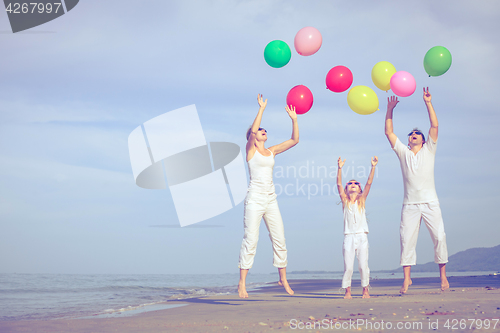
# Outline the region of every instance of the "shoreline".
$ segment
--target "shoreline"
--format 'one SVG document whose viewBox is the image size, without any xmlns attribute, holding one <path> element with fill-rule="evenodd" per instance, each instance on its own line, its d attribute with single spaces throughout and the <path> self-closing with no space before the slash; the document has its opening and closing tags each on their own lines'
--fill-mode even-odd
<svg viewBox="0 0 500 333">
<path fill-rule="evenodd" d="M 272 283 L 249 292 L 250 297 L 242 300 L 235 294 L 197 297 L 193 298 L 167 301 L 166 305 L 178 305 L 179 307 L 144 312 L 131 316 L 107 318 L 67 319 L 0 322 L 0 332 L 193 332 L 218 332 L 222 331 L 243 332 L 265 332 L 278 329 L 285 330 L 302 329 L 331 330 L 338 330 L 333 326 L 349 322 L 351 326 L 341 328 L 346 331 L 358 331 L 360 322 L 367 325 L 361 327 L 362 331 L 380 331 L 381 322 L 396 324 L 398 322 L 415 325 L 423 325 L 419 331 L 435 331 L 430 325 L 437 322 L 439 329 L 446 330 L 443 326 L 447 319 L 450 325 L 454 320 L 458 323 L 465 320 L 469 325 L 486 325 L 486 319 L 492 324 L 495 319 L 500 319 L 500 275 L 487 275 L 483 276 L 451 276 L 449 280 L 451 288 L 441 293 L 439 278 L 413 278 L 413 284 L 406 295 L 400 295 L 399 290 L 402 281 L 397 279 L 371 280 L 370 299 L 361 299 L 361 288 L 359 280 L 353 280 L 352 287 L 353 300 L 344 300 L 339 291 L 341 280 L 315 279 L 292 279 L 288 281 L 295 292 L 294 296 L 287 295 L 281 286 Z M 358 324 L 356 329 L 352 329 L 353 321 Z M 500 329 L 500 323 L 496 323 L 496 329 Z"/>
</svg>

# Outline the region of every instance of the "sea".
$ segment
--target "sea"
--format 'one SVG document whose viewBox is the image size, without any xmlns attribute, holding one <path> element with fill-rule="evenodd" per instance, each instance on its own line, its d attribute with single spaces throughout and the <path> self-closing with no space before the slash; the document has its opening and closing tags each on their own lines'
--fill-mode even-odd
<svg viewBox="0 0 500 333">
<path fill-rule="evenodd" d="M 186 305 L 171 301 L 175 300 L 214 295 L 225 295 L 236 294 L 239 274 L 141 274 L 128 275 L 118 274 L 79 275 L 65 274 L 0 274 L 0 321 L 69 319 L 76 318 L 105 318 L 131 316 L 144 312 L 167 309 Z M 247 290 L 255 290 L 269 283 L 277 283 L 278 273 L 264 274 L 254 274 L 250 272 L 247 278 Z M 300 279 L 327 279 L 342 280 L 342 272 L 325 273 L 289 272 L 287 276 L 289 280 Z M 402 273 L 372 272 L 371 279 L 403 279 Z M 498 274 L 495 272 L 449 272 L 447 276 L 472 276 Z M 412 273 L 412 277 L 439 277 L 438 271 L 430 273 Z M 359 272 L 353 274 L 353 280 L 359 280 Z"/>
</svg>

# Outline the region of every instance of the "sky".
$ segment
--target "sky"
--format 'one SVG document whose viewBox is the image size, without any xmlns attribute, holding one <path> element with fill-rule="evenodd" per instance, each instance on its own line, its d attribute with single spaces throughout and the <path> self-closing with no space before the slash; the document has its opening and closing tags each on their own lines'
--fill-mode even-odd
<svg viewBox="0 0 500 333">
<path fill-rule="evenodd" d="M 138 126 L 163 113 L 195 103 L 207 141 L 233 142 L 245 149 L 245 133 L 258 112 L 257 93 L 268 99 L 261 126 L 268 130 L 268 146 L 288 140 L 292 127 L 285 109 L 286 94 L 294 85 L 305 84 L 315 96 L 311 111 L 299 116 L 300 144 L 276 157 L 275 184 L 291 189 L 277 197 L 284 222 L 288 253 L 288 271 L 342 271 L 343 214 L 335 189 L 337 157 L 346 158 L 345 174 L 365 184 L 372 156 L 379 156 L 377 171 L 366 206 L 369 223 L 370 270 L 399 268 L 399 227 L 403 187 L 400 165 L 383 132 L 388 93 L 377 89 L 371 79 L 371 67 L 383 60 L 413 75 L 418 85 L 413 95 L 401 98 L 394 112 L 394 132 L 404 143 L 411 128 L 418 127 L 427 133 L 430 125 L 421 90 L 428 86 L 440 125 L 435 170 L 436 187 L 442 210 L 450 255 L 474 247 L 492 247 L 498 245 L 500 213 L 495 208 L 500 198 L 495 188 L 500 185 L 498 139 L 500 80 L 500 38 L 500 4 L 496 1 L 328 1 L 246 1 L 224 0 L 204 1 L 184 0 L 139 2 L 127 0 L 84 0 L 66 14 L 41 26 L 13 34 L 5 11 L 0 13 L 0 273 L 135 274 L 194 274 L 237 273 L 239 250 L 243 234 L 243 203 L 222 214 L 189 227 L 181 228 L 169 190 L 146 190 L 135 185 L 128 150 L 128 135 Z M 337 94 L 326 89 L 325 76 L 336 65 L 348 66 L 354 77 L 353 86 L 365 85 L 376 91 L 381 109 L 370 115 L 357 115 L 347 105 L 347 92 Z M 448 72 L 438 77 L 428 77 L 423 66 L 424 55 L 431 47 L 446 46 L 454 60 Z M 321 31 L 323 42 L 317 54 L 301 57 L 292 46 L 296 32 L 309 25 Z M 292 50 L 291 61 L 279 70 L 267 65 L 262 54 L 267 43 L 277 39 L 285 41 Z M 273 273 L 271 244 L 263 222 L 253 273 Z M 433 246 L 426 227 L 422 226 L 417 247 L 417 264 L 433 261 Z M 328 174 L 316 172 L 321 166 Z"/>
</svg>

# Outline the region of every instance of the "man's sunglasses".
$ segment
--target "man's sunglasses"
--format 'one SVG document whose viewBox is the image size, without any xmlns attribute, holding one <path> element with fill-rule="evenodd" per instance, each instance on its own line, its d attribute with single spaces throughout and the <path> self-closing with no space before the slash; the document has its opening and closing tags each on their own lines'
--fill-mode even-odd
<svg viewBox="0 0 500 333">
<path fill-rule="evenodd" d="M 420 135 L 424 136 L 423 135 L 420 131 L 413 131 L 407 135 L 410 136 L 414 134 Z"/>
<path fill-rule="evenodd" d="M 358 185 L 361 183 L 357 182 L 348 182 L 347 185 L 352 185 L 353 184 Z"/>
</svg>

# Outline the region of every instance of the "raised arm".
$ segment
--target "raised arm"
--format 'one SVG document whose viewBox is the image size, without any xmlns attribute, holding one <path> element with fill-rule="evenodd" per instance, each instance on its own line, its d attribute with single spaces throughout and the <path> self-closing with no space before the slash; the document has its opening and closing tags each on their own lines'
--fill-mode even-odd
<svg viewBox="0 0 500 333">
<path fill-rule="evenodd" d="M 366 199 L 371 188 L 371 185 L 373 181 L 375 172 L 375 168 L 378 162 L 378 157 L 376 156 L 374 156 L 371 161 L 371 170 L 366 184 L 364 190 L 362 194 L 362 196 Z"/>
<path fill-rule="evenodd" d="M 247 142 L 246 149 L 247 157 L 251 150 L 255 149 L 255 138 L 261 122 L 263 113 L 267 105 L 267 99 L 263 100 L 262 95 L 258 94 L 259 111 L 251 127 L 251 132 Z"/>
<path fill-rule="evenodd" d="M 398 103 L 399 102 L 396 96 L 392 96 L 388 98 L 387 113 L 386 112 L 385 128 L 385 134 L 388 139 L 390 143 L 393 149 L 395 145 L 397 140 L 397 136 L 394 134 L 393 129 L 393 110 Z"/>
<path fill-rule="evenodd" d="M 425 87 L 424 89 L 423 98 L 426 105 L 429 116 L 431 126 L 429 132 L 429 136 L 435 141 L 437 141 L 438 137 L 438 120 L 432 104 L 431 101 L 432 96 L 429 92 L 428 86 L 426 91 Z"/>
<path fill-rule="evenodd" d="M 343 204 L 347 199 L 347 196 L 342 185 L 342 179 L 341 170 L 344 164 L 345 164 L 345 159 L 343 162 L 340 156 L 338 162 L 337 182 L 337 186 L 340 198 Z"/>
<path fill-rule="evenodd" d="M 299 141 L 299 131 L 296 110 L 295 112 L 295 107 L 287 105 L 285 109 L 292 121 L 292 132 L 291 139 L 285 141 L 280 144 L 273 146 L 269 148 L 273 153 L 275 155 L 279 154 L 287 150 L 296 145 Z"/>
</svg>

